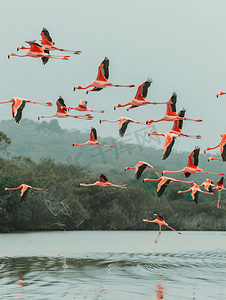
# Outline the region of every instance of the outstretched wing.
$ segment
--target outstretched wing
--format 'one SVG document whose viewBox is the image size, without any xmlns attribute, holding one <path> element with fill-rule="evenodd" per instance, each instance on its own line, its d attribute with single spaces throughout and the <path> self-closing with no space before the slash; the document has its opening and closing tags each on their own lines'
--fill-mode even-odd
<svg viewBox="0 0 226 300">
<path fill-rule="evenodd" d="M 99 181 L 104 182 L 108 182 L 108 180 L 104 174 L 101 174 L 99 178 Z"/>
<path fill-rule="evenodd" d="M 167 134 L 166 139 L 164 146 L 163 159 L 164 161 L 170 154 L 172 150 L 172 148 L 175 142 L 175 137 L 170 136 L 172 135 L 168 135 Z"/>
<path fill-rule="evenodd" d="M 52 43 L 52 39 L 50 35 L 48 30 L 47 29 L 43 27 L 42 33 L 44 34 L 46 39 Z"/>
<path fill-rule="evenodd" d="M 106 56 L 102 62 L 103 66 L 102 67 L 102 71 L 103 75 L 107 80 L 109 77 L 109 60 Z"/>
<path fill-rule="evenodd" d="M 176 106 L 177 98 L 177 94 L 174 92 L 171 97 L 171 99 L 170 99 L 172 103 L 171 104 L 171 110 L 174 112 L 176 112 Z"/>
<path fill-rule="evenodd" d="M 141 176 L 143 172 L 147 166 L 148 165 L 144 163 L 142 164 L 138 167 L 137 173 L 136 171 L 135 176 L 135 178 L 138 180 Z"/>
<path fill-rule="evenodd" d="M 97 132 L 95 128 L 91 128 L 90 137 L 91 138 L 97 140 Z"/>
<path fill-rule="evenodd" d="M 178 114 L 179 117 L 184 117 L 185 115 L 186 110 L 184 109 L 182 109 Z M 182 129 L 183 125 L 183 120 L 177 120 L 179 129 Z"/>
<path fill-rule="evenodd" d="M 159 182 L 157 192 L 157 197 L 161 197 L 164 192 L 166 188 L 169 184 L 171 181 L 170 179 L 165 178 Z"/>
<path fill-rule="evenodd" d="M 130 119 L 124 118 L 119 122 L 119 134 L 122 138 L 123 137 L 128 126 L 128 125 L 131 121 Z"/>
</svg>

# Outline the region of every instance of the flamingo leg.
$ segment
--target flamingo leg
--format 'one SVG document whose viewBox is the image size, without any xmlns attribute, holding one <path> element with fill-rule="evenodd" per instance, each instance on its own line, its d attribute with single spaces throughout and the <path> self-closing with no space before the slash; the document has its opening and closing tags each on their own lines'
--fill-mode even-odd
<svg viewBox="0 0 226 300">
<path fill-rule="evenodd" d="M 159 225 L 160 227 L 160 228 L 159 232 L 154 242 L 155 243 L 157 244 L 159 237 L 161 233 L 161 226 L 163 225 Z"/>
<path fill-rule="evenodd" d="M 219 205 L 221 197 L 221 192 L 222 191 L 218 190 L 218 198 L 217 209 L 219 209 L 220 208 L 221 210 L 221 206 Z"/>
<path fill-rule="evenodd" d="M 167 224 L 168 225 L 164 224 L 166 226 L 172 230 L 178 233 L 179 234 L 181 234 L 181 232 L 177 231 Z"/>
<path fill-rule="evenodd" d="M 224 176 L 224 173 L 217 173 L 211 172 L 203 171 L 203 173 L 212 174 Z"/>
</svg>

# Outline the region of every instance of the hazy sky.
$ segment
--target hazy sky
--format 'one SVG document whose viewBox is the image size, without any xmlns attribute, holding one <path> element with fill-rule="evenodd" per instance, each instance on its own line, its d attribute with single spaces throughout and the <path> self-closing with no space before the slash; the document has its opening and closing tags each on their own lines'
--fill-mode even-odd
<svg viewBox="0 0 226 300">
<path fill-rule="evenodd" d="M 1 76 L 1 101 L 9 100 L 13 95 L 34 101 L 53 102 L 53 108 L 29 104 L 24 108 L 23 117 L 36 120 L 39 114 L 51 115 L 56 111 L 56 101 L 61 94 L 68 106 L 77 106 L 80 99 L 86 100 L 90 109 L 105 109 L 105 114 L 93 113 L 94 121 L 83 121 L 70 118 L 59 120 L 61 127 L 71 129 L 75 128 L 89 130 L 91 126 L 96 127 L 99 136 L 111 136 L 118 137 L 118 124 L 105 123 L 99 124 L 100 118 L 114 119 L 124 116 L 140 121 L 161 118 L 165 113 L 166 105 L 140 107 L 127 112 L 125 107 L 113 111 L 114 104 L 130 102 L 135 95 L 137 87 L 149 77 L 153 79 L 146 101 L 168 101 L 174 91 L 178 94 L 177 111 L 186 107 L 186 117 L 203 119 L 202 123 L 186 121 L 182 130 L 188 134 L 202 134 L 202 140 L 177 138 L 174 149 L 191 151 L 198 144 L 203 152 L 204 147 L 217 145 L 221 139 L 220 134 L 225 132 L 226 95 L 216 98 L 216 94 L 221 91 L 226 91 L 226 20 L 225 16 L 226 6 L 225 0 L 212 1 L 150 0 L 145 1 L 119 0 L 109 1 L 105 0 L 87 1 L 64 0 L 42 1 L 34 2 L 26 0 L 16 1 L 0 0 L 1 42 L 0 54 Z M 8 54 L 16 51 L 17 46 L 26 45 L 25 40 L 40 40 L 40 33 L 45 26 L 48 30 L 57 47 L 82 51 L 80 56 L 72 54 L 67 62 L 52 59 L 44 66 L 40 59 L 12 57 L 7 59 Z M 110 87 L 98 92 L 86 94 L 84 90 L 73 91 L 74 86 L 90 84 L 96 77 L 98 67 L 105 56 L 110 57 L 109 81 L 116 84 L 135 84 L 136 88 L 116 88 Z M 11 119 L 11 104 L 1 104 L 0 119 Z M 173 122 L 156 123 L 156 131 L 161 132 L 170 131 Z M 147 126 L 130 124 L 127 132 L 131 134 L 140 129 L 144 132 L 150 131 Z M 163 147 L 164 141 L 162 136 L 160 146 L 153 141 L 152 146 Z M 62 54 L 56 51 L 51 54 Z M 26 52 L 21 50 L 21 54 Z"/>
</svg>

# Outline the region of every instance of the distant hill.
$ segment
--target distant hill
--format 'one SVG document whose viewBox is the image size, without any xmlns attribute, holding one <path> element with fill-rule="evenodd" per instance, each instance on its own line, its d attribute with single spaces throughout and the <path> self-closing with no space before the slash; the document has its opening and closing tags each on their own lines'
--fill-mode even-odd
<svg viewBox="0 0 226 300">
<path fill-rule="evenodd" d="M 166 160 L 162 160 L 163 149 L 156 149 L 153 147 L 147 147 L 142 145 L 142 138 L 138 144 L 130 144 L 125 137 L 117 139 L 112 137 L 104 138 L 98 138 L 99 141 L 114 146 L 113 148 L 98 146 L 80 146 L 72 147 L 72 143 L 81 143 L 86 142 L 89 138 L 89 132 L 82 132 L 78 130 L 72 130 L 62 129 L 59 125 L 58 120 L 54 119 L 49 122 L 43 121 L 41 123 L 26 119 L 22 119 L 19 125 L 12 120 L 2 120 L 0 123 L 0 130 L 7 134 L 12 140 L 12 144 L 7 148 L 10 153 L 9 157 L 18 156 L 30 157 L 34 162 L 39 162 L 41 158 L 46 158 L 51 157 L 57 163 L 73 164 L 77 166 L 86 167 L 90 170 L 90 173 L 96 175 L 103 172 L 107 173 L 110 169 L 113 174 L 115 169 L 122 172 L 122 176 L 129 178 L 134 178 L 134 170 L 123 171 L 126 166 L 134 166 L 138 161 L 142 160 L 147 162 L 154 166 L 159 173 L 166 169 L 171 170 L 178 170 L 183 168 L 187 163 L 189 152 L 180 152 L 173 150 L 171 154 Z M 207 162 L 208 155 L 200 154 L 199 167 L 205 170 L 216 172 L 226 172 L 225 164 L 221 162 Z M 215 175 L 200 174 L 198 175 L 191 175 L 191 180 L 201 181 L 208 177 L 216 181 L 219 177 Z M 144 171 L 145 177 L 150 176 L 155 176 L 152 172 Z M 184 174 L 171 174 L 178 178 L 184 178 Z M 6 155 L 1 156 L 6 157 Z"/>
</svg>

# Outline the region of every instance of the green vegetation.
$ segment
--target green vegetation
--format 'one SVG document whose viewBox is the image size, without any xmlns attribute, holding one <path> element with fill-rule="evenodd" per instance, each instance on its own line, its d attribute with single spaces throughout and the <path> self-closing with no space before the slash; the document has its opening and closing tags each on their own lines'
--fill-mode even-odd
<svg viewBox="0 0 226 300">
<path fill-rule="evenodd" d="M 177 191 L 188 189 L 191 184 L 170 183 L 160 200 L 156 195 L 157 182 L 142 182 L 144 177 L 157 178 L 151 170 L 145 170 L 141 177 L 138 181 L 134 179 L 134 170 L 123 171 L 125 166 L 134 166 L 140 159 L 153 164 L 155 169 L 160 173 L 164 169 L 161 165 L 162 150 L 143 147 L 141 159 L 141 151 L 133 145 L 129 146 L 133 149 L 132 155 L 122 152 L 117 160 L 107 159 L 112 155 L 110 151 L 105 153 L 107 163 L 102 162 L 103 158 L 98 156 L 92 157 L 89 152 L 91 148 L 85 146 L 79 149 L 71 146 L 73 142 L 83 142 L 85 134 L 78 131 L 70 131 L 61 129 L 56 121 L 37 123 L 26 119 L 21 121 L 20 126 L 14 124 L 10 121 L 2 121 L 0 125 L 8 125 L 1 127 L 5 134 L 0 133 L 2 156 L 0 160 L 0 232 L 9 232 L 25 230 L 132 230 L 158 229 L 158 225 L 142 223 L 143 218 L 154 219 L 153 213 L 157 213 L 165 219 L 168 224 L 178 230 L 226 230 L 225 205 L 225 192 L 222 192 L 221 209 L 217 209 L 217 192 L 214 196 L 200 194 L 199 204 L 197 205 L 192 201 L 190 193 L 178 195 Z M 79 183 L 94 183 L 102 172 L 107 176 L 109 182 L 120 184 L 128 183 L 128 189 L 123 189 L 112 187 L 79 187 Z M 45 188 L 45 191 L 29 190 L 25 202 L 20 202 L 20 190 L 10 191 L 5 191 L 5 187 L 17 187 L 23 183 L 36 187 Z M 184 166 L 188 153 L 172 153 L 171 159 L 167 162 L 169 168 L 177 169 Z M 191 179 L 199 183 L 205 180 L 205 175 L 192 175 Z M 182 173 L 176 177 L 185 179 Z M 106 139 L 109 145 L 113 138 Z"/>
</svg>

